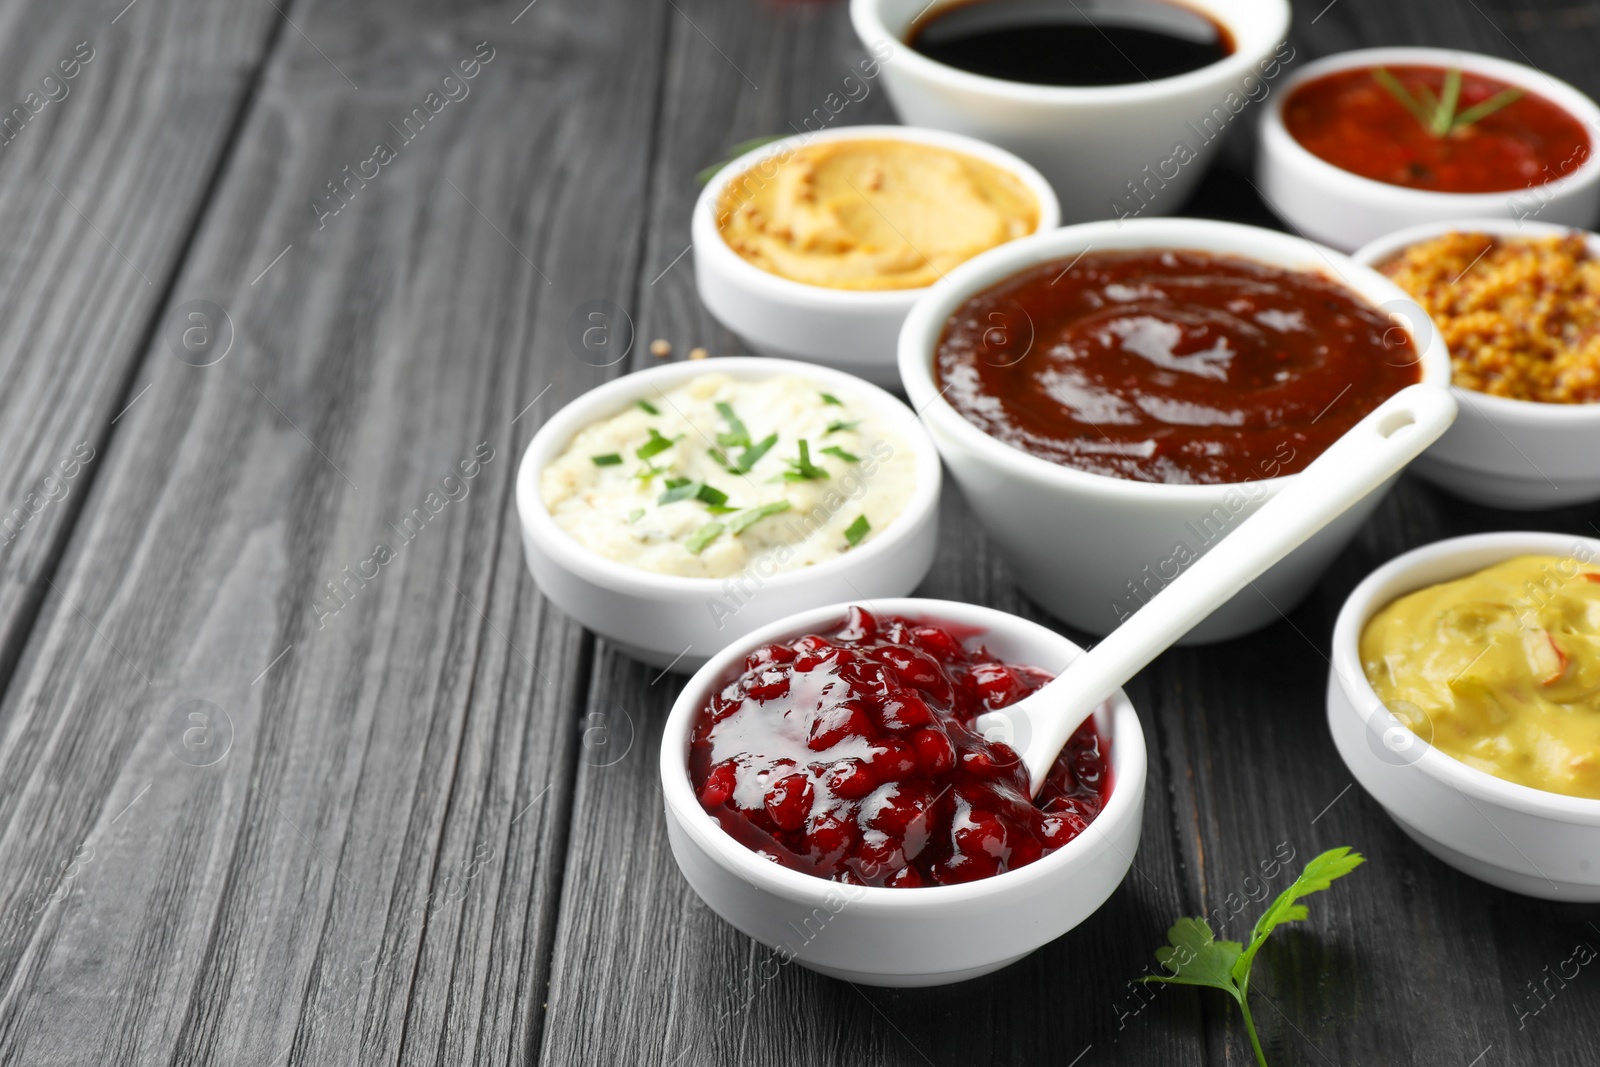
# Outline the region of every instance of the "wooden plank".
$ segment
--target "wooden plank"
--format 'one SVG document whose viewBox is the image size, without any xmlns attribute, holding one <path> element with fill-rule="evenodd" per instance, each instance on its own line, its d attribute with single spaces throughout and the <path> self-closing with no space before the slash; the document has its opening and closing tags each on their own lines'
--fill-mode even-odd
<svg viewBox="0 0 1600 1067">
<path fill-rule="evenodd" d="M 131 378 L 264 58 L 283 22 L 269 7 L 240 1 L 168 0 L 132 7 L 68 0 L 43 6 L 8 0 L 0 10 L 0 178 L 0 401 L 0 567 L 0 682 L 9 677 L 70 529 L 98 469 L 120 410 L 145 383 Z"/>
<path fill-rule="evenodd" d="M 588 639 L 539 600 L 524 572 L 511 492 L 520 450 L 545 414 L 608 374 L 565 351 L 566 317 L 586 299 L 617 298 L 636 278 L 651 106 L 659 75 L 660 17 L 613 0 L 581 8 L 360 4 L 298 8 L 173 295 L 204 294 L 228 310 L 233 348 L 214 366 L 185 366 L 153 340 L 139 372 L 151 391 L 120 423 L 0 715 L 0 917 L 0 1063 L 524 1063 L 537 1048 L 556 885 L 561 875 Z M 394 150 L 372 175 L 311 206 L 381 141 Z"/>
</svg>

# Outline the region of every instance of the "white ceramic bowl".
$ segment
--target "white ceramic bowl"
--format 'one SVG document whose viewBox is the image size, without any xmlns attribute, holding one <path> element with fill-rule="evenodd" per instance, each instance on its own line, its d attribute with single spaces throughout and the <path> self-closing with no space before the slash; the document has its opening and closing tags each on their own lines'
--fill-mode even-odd
<svg viewBox="0 0 1600 1067">
<path fill-rule="evenodd" d="M 1365 178 L 1326 162 L 1302 147 L 1289 133 L 1282 118 L 1284 105 L 1298 85 L 1341 70 L 1382 65 L 1455 67 L 1525 89 L 1562 107 L 1585 126 L 1593 140 L 1600 145 L 1600 109 L 1589 96 L 1541 71 L 1509 61 L 1473 53 L 1431 48 L 1376 48 L 1339 53 L 1308 64 L 1287 80 L 1263 117 L 1258 130 L 1257 186 L 1268 206 L 1301 234 L 1347 251 L 1406 226 L 1469 217 L 1504 218 L 1588 227 L 1600 216 L 1600 152 L 1593 151 L 1566 174 L 1540 186 L 1506 192 L 1463 194 L 1416 190 Z"/>
<path fill-rule="evenodd" d="M 1412 465 L 1416 473 L 1461 498 L 1493 507 L 1521 510 L 1573 505 L 1600 497 L 1600 403 L 1558 404 L 1516 400 L 1455 387 L 1460 413 L 1454 426 Z M 1558 236 L 1572 232 L 1567 226 L 1499 219 L 1458 219 L 1406 228 L 1364 245 L 1352 258 L 1373 268 L 1413 244 L 1455 231 L 1488 233 L 1511 238 Z M 1592 255 L 1600 256 L 1600 235 L 1586 234 Z"/>
<path fill-rule="evenodd" d="M 966 72 L 923 56 L 904 43 L 914 18 L 934 5 L 927 0 L 852 0 L 850 11 L 855 31 L 868 50 L 881 59 L 882 75 L 890 99 L 903 122 L 969 134 L 1009 149 L 1038 167 L 1057 190 L 1065 223 L 1134 215 L 1169 215 L 1181 208 L 1226 136 L 1255 103 L 1277 91 L 1274 81 L 1295 53 L 1285 42 L 1291 11 L 1286 0 L 1187 0 L 1226 27 L 1235 38 L 1235 53 L 1216 63 L 1179 76 L 1112 86 L 1064 87 L 1013 82 Z"/>
<path fill-rule="evenodd" d="M 1144 600 L 1162 586 L 1161 573 L 1181 543 L 1196 557 L 1293 476 L 1222 485 L 1186 485 L 1139 482 L 1085 472 L 1035 456 L 988 435 L 941 398 L 932 369 L 935 346 L 948 318 L 966 298 L 1040 262 L 1069 259 L 1087 249 L 1176 248 L 1240 255 L 1281 267 L 1322 272 L 1382 309 L 1407 312 L 1397 323 L 1419 343 L 1423 381 L 1448 384 L 1449 356 L 1436 334 L 1427 339 L 1409 323 L 1427 320 L 1415 303 L 1384 277 L 1338 253 L 1287 234 L 1235 224 L 1186 218 L 1081 224 L 1013 242 L 967 262 L 931 290 L 908 317 L 900 338 L 900 365 L 910 403 L 919 412 L 978 518 L 1015 571 L 1023 592 L 1058 617 L 1090 633 L 1105 634 L 1141 605 L 1133 590 L 1142 586 Z M 1197 626 L 1179 643 L 1196 644 L 1229 639 L 1273 622 L 1299 602 L 1381 499 L 1386 486 L 1330 524 Z"/>
<path fill-rule="evenodd" d="M 729 836 L 699 804 L 688 777 L 687 760 L 694 721 L 717 688 L 741 668 L 743 655 L 761 644 L 828 629 L 843 622 L 848 604 L 837 604 L 785 619 L 735 643 L 700 670 L 678 696 L 664 729 L 660 764 L 669 838 L 676 861 L 693 890 L 720 916 L 750 937 L 813 970 L 857 983 L 904 987 L 952 983 L 994 971 L 1022 957 L 1081 923 L 1113 893 L 1129 869 L 1140 839 L 1147 759 L 1139 718 L 1122 690 L 1096 711 L 1095 726 L 1110 742 L 1113 787 L 1104 810 L 1077 839 L 1028 866 L 963 885 L 907 889 L 849 886 L 794 871 L 759 857 Z M 867 605 L 874 613 L 957 623 L 983 631 L 978 639 L 1003 660 L 1059 671 L 1081 650 L 1072 642 L 1038 624 L 992 609 L 947 600 L 876 600 Z"/>
<path fill-rule="evenodd" d="M 717 204 L 728 184 L 766 161 L 780 161 L 806 145 L 843 140 L 891 139 L 936 146 L 973 156 L 1015 174 L 1038 200 L 1040 232 L 1060 225 L 1060 211 L 1055 193 L 1038 171 L 1015 155 L 973 138 L 935 130 L 896 126 L 853 126 L 797 135 L 759 147 L 731 161 L 708 182 L 696 203 L 691 224 L 696 282 L 701 300 L 714 317 L 761 355 L 804 360 L 847 371 L 890 389 L 900 385 L 895 356 L 897 334 L 908 310 L 926 288 L 862 291 L 827 288 L 780 277 L 745 260 L 729 246 L 717 227 Z"/>
<path fill-rule="evenodd" d="M 527 564 L 543 594 L 575 620 L 649 665 L 691 671 L 744 634 L 801 610 L 846 599 L 906 595 L 926 576 L 936 550 L 941 467 L 934 445 L 905 404 L 883 390 L 848 374 L 806 364 L 750 356 L 659 365 L 606 383 L 571 401 L 540 428 L 528 445 L 518 471 L 516 497 Z M 817 382 L 819 388 L 869 404 L 915 453 L 915 488 L 901 515 L 880 534 L 840 556 L 811 567 L 772 573 L 760 557 L 742 574 L 719 579 L 665 575 L 621 564 L 589 550 L 556 524 L 541 500 L 540 474 L 582 428 L 709 371 L 749 380 L 790 374 Z"/>
<path fill-rule="evenodd" d="M 1600 801 L 1556 794 L 1506 781 L 1470 767 L 1431 746 L 1386 709 L 1364 676 L 1359 649 L 1360 634 L 1370 618 L 1395 598 L 1423 587 L 1457 578 L 1522 554 L 1554 555 L 1586 563 L 1600 558 L 1600 541 L 1560 534 L 1515 532 L 1476 535 L 1437 542 L 1399 556 L 1372 573 L 1349 595 L 1335 625 L 1328 693 L 1328 720 L 1334 742 L 1351 773 L 1409 836 L 1444 863 L 1493 885 L 1526 895 L 1567 902 L 1600 902 Z"/>
</svg>

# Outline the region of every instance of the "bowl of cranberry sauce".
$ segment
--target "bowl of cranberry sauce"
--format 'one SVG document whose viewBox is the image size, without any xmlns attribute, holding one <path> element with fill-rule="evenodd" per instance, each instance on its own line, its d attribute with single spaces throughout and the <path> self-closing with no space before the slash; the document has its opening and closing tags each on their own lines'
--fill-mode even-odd
<svg viewBox="0 0 1600 1067">
<path fill-rule="evenodd" d="M 1002 612 L 955 602 L 902 599 L 817 609 L 766 628 L 722 652 L 693 677 L 675 704 L 663 735 L 661 770 L 672 852 L 690 885 L 719 915 L 772 950 L 775 958 L 856 982 L 893 986 L 941 985 L 987 973 L 1027 954 L 1082 922 L 1117 888 L 1133 860 L 1141 825 L 1147 755 L 1136 713 L 1120 691 L 1072 737 L 1037 799 L 1029 799 L 1026 773 L 1015 752 L 970 730 L 971 720 L 1034 692 L 1080 652 L 1075 644 L 1043 626 Z"/>
<path fill-rule="evenodd" d="M 1405 227 L 1464 218 L 1509 219 L 1590 228 L 1600 213 L 1600 107 L 1584 92 L 1537 69 L 1491 56 L 1434 48 L 1377 48 L 1338 53 L 1300 67 L 1277 90 L 1257 127 L 1256 184 L 1266 204 L 1298 233 L 1349 251 Z"/>
<path fill-rule="evenodd" d="M 850 884 L 907 888 L 964 883 L 1023 867 L 1071 841 L 1093 823 L 1111 790 L 1108 744 L 1090 720 L 1072 737 L 1036 801 L 1029 798 L 1027 771 L 1011 747 L 985 740 L 970 727 L 978 715 L 1016 703 L 1053 677 L 1035 666 L 998 661 L 975 634 L 966 644 L 958 636 L 965 628 L 930 620 L 883 617 L 853 605 L 843 625 L 829 632 L 765 644 L 746 655 L 742 669 L 703 707 L 692 736 L 688 771 L 702 806 L 730 836 L 765 858 L 801 872 Z"/>
<path fill-rule="evenodd" d="M 1447 346 L 1418 303 L 1388 278 L 1338 252 L 1288 233 L 1201 219 L 1138 219 L 1066 226 L 991 250 L 954 269 L 915 304 L 899 335 L 899 368 L 910 404 L 929 430 L 950 474 L 1028 597 L 1065 622 L 1096 635 L 1114 630 L 1383 400 L 1416 381 L 1447 386 L 1451 371 Z M 1276 622 L 1302 599 L 1383 496 L 1384 486 L 1353 506 L 1189 631 L 1180 644 L 1228 640 Z"/>
</svg>

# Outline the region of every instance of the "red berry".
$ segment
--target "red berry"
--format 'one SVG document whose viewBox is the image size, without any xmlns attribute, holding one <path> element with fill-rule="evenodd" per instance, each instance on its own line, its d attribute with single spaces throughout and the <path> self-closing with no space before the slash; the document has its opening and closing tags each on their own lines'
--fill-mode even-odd
<svg viewBox="0 0 1600 1067">
<path fill-rule="evenodd" d="M 914 867 L 906 866 L 897 871 L 886 880 L 886 885 L 898 888 L 913 888 L 920 887 L 926 884 L 924 880 Z"/>
<path fill-rule="evenodd" d="M 838 797 L 848 800 L 859 800 L 876 788 L 877 782 L 865 763 L 859 759 L 847 758 L 834 764 L 825 781 L 826 788 Z"/>
<path fill-rule="evenodd" d="M 744 684 L 747 695 L 762 702 L 774 700 L 787 696 L 790 688 L 790 672 L 787 666 L 763 669 Z"/>
<path fill-rule="evenodd" d="M 955 765 L 955 750 L 948 736 L 941 730 L 935 727 L 920 730 L 912 736 L 911 742 L 917 754 L 919 764 L 924 773 L 933 776 L 945 774 Z"/>
<path fill-rule="evenodd" d="M 805 842 L 809 850 L 820 857 L 831 856 L 845 852 L 855 845 L 858 835 L 856 825 L 853 819 L 843 817 L 836 812 L 825 812 L 812 820 L 805 836 Z"/>
<path fill-rule="evenodd" d="M 857 700 L 848 700 L 830 706 L 818 712 L 812 722 L 808 736 L 807 746 L 814 751 L 824 751 L 852 737 L 870 737 L 873 732 L 869 718 Z"/>
<path fill-rule="evenodd" d="M 1016 677 L 1003 663 L 983 663 L 972 668 L 971 675 L 981 697 L 990 708 L 999 708 L 1009 705 L 1025 695 L 1023 686 Z"/>
<path fill-rule="evenodd" d="M 905 777 L 915 771 L 917 764 L 916 752 L 909 744 L 897 738 L 890 738 L 877 742 L 869 757 L 869 764 L 874 774 L 882 781 L 894 781 Z"/>
<path fill-rule="evenodd" d="M 878 630 L 877 620 L 870 612 L 856 605 L 848 607 L 847 622 L 836 636 L 840 640 L 850 642 L 869 642 L 876 638 Z"/>
<path fill-rule="evenodd" d="M 796 656 L 796 652 L 783 644 L 766 644 L 746 656 L 744 669 L 748 672 L 755 671 L 767 666 L 792 663 Z"/>
<path fill-rule="evenodd" d="M 937 626 L 923 625 L 911 629 L 911 638 L 914 643 L 926 651 L 937 661 L 957 664 L 964 663 L 968 657 L 966 651 L 958 641 L 945 630 Z"/>
<path fill-rule="evenodd" d="M 804 673 L 814 670 L 822 664 L 828 652 L 832 651 L 834 646 L 823 637 L 816 635 L 807 635 L 794 642 L 793 648 L 797 654 L 793 665 L 796 671 Z"/>
<path fill-rule="evenodd" d="M 728 759 L 718 764 L 708 776 L 700 792 L 700 800 L 703 807 L 713 809 L 725 804 L 731 796 L 736 785 L 737 767 L 734 760 Z"/>
<path fill-rule="evenodd" d="M 786 831 L 798 830 L 805 822 L 810 813 L 814 797 L 814 789 L 809 778 L 803 774 L 790 774 L 778 780 L 767 793 L 764 803 L 767 813 L 779 828 Z"/>
<path fill-rule="evenodd" d="M 886 728 L 892 730 L 906 730 L 929 725 L 933 720 L 933 716 L 926 703 L 922 698 L 912 693 L 903 691 L 890 697 L 884 702 L 881 719 Z"/>
</svg>

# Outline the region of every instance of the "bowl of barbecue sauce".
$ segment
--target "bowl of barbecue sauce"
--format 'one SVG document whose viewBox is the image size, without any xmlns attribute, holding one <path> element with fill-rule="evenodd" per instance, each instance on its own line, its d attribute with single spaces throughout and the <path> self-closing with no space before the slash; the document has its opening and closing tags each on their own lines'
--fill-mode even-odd
<svg viewBox="0 0 1600 1067">
<path fill-rule="evenodd" d="M 899 361 L 906 392 L 976 516 L 1030 598 L 1076 628 L 1104 635 L 1134 613 L 1384 400 L 1417 381 L 1448 385 L 1451 367 L 1445 343 L 1416 303 L 1383 274 L 1303 238 L 1249 226 L 1191 218 L 1079 224 L 1028 237 L 982 254 L 952 271 L 912 307 L 900 334 Z M 1227 640 L 1272 623 L 1301 600 L 1380 500 L 1381 488 L 1341 515 L 1191 631 L 1184 644 Z"/>
<path fill-rule="evenodd" d="M 1284 0 L 937 0 L 851 0 L 851 19 L 863 43 L 878 57 L 891 101 L 903 122 L 976 136 L 1017 154 L 1043 172 L 1061 199 L 1063 222 L 1169 215 L 1180 209 L 1227 135 L 1248 111 L 1266 99 L 1295 50 L 1285 41 L 1290 11 Z"/>
</svg>

